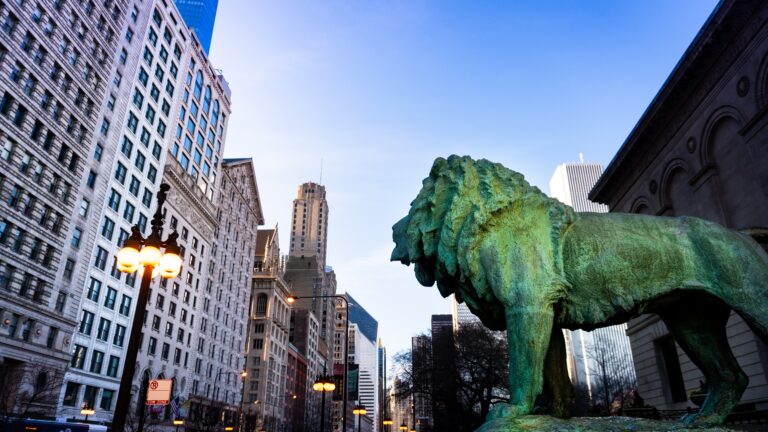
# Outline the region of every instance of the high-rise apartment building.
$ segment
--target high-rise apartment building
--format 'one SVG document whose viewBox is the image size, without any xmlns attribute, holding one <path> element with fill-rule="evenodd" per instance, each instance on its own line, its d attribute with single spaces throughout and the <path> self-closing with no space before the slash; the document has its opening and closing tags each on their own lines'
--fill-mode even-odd
<svg viewBox="0 0 768 432">
<path fill-rule="evenodd" d="M 73 2 L 55 0 L 46 2 L 0 1 L 0 182 L 0 371 L 0 386 L 4 394 L 2 409 L 8 412 L 30 408 L 30 412 L 53 416 L 67 365 L 87 367 L 82 356 L 71 357 L 71 352 L 83 354 L 82 348 L 75 345 L 72 334 L 79 321 L 78 308 L 86 281 L 83 270 L 92 265 L 90 252 L 95 236 L 88 227 L 98 224 L 98 202 L 104 183 L 106 137 L 111 131 L 110 99 L 106 97 L 118 75 L 122 28 L 130 11 L 126 1 Z M 107 367 L 108 357 L 96 360 L 94 367 Z M 42 390 L 33 406 L 29 406 L 29 395 Z M 98 332 L 98 322 L 88 321 L 88 331 Z M 97 265 L 106 265 L 107 257 L 99 254 Z M 105 404 L 110 405 L 113 393 L 103 395 Z"/>
<path fill-rule="evenodd" d="M 328 216 L 328 206 L 325 187 L 319 184 L 308 182 L 299 186 L 297 196 L 293 203 L 293 207 L 289 254 L 293 256 L 317 256 L 320 264 L 320 268 L 325 269 L 326 263 Z"/>
<path fill-rule="evenodd" d="M 194 31 L 202 46 L 207 55 L 209 52 L 218 4 L 218 0 L 175 0 L 176 5 L 183 18 L 190 30 Z"/>
<path fill-rule="evenodd" d="M 299 389 L 306 389 L 306 361 L 303 368 L 304 382 L 298 382 L 296 375 L 288 376 L 288 367 L 292 369 L 294 374 L 299 372 L 301 355 L 294 352 L 293 359 L 289 366 L 289 337 L 291 309 L 287 300 L 290 293 L 287 285 L 283 278 L 284 267 L 279 247 L 278 228 L 259 230 L 257 234 L 250 311 L 250 322 L 246 349 L 247 375 L 245 393 L 246 414 L 249 424 L 253 424 L 255 429 L 282 430 L 289 428 L 292 420 L 286 414 L 288 403 L 293 401 L 293 396 L 306 400 L 305 395 L 297 393 Z M 295 381 L 290 387 L 284 382 L 287 378 Z"/>
<path fill-rule="evenodd" d="M 636 379 L 629 340 L 626 334 L 626 323 L 594 330 L 590 332 L 579 330 L 564 330 L 569 374 L 574 385 L 586 389 L 591 398 L 595 398 L 594 391 L 609 381 L 600 379 L 601 374 L 609 374 L 611 382 L 622 382 L 625 390 L 634 385 Z M 566 163 L 557 167 L 550 182 L 550 192 L 553 197 L 572 207 L 576 212 L 608 212 L 607 206 L 589 201 L 588 196 L 591 189 L 598 180 L 603 170 L 600 164 L 582 163 Z M 612 394 L 615 388 L 606 392 Z M 606 360 L 610 355 L 610 361 Z"/>
</svg>

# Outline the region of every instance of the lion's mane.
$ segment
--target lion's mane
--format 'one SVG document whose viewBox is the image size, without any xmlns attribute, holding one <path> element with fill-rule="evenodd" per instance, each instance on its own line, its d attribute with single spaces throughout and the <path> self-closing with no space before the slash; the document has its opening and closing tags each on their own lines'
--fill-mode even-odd
<svg viewBox="0 0 768 432">
<path fill-rule="evenodd" d="M 554 266 L 559 273 L 556 278 L 563 281 L 559 243 L 563 232 L 576 216 L 571 208 L 547 196 L 525 180 L 523 175 L 498 164 L 482 159 L 476 161 L 467 156 L 461 157 L 454 155 L 447 159 L 437 158 L 416 199 L 412 202 L 406 231 L 408 256 L 417 264 L 417 271 L 431 272 L 430 278 L 435 280 L 443 297 L 454 293 L 458 302 L 464 301 L 489 329 L 503 330 L 506 326 L 503 309 L 499 300 L 495 298 L 476 252 L 483 238 L 483 233 L 501 212 L 514 215 L 523 212 L 539 212 L 551 222 L 551 237 L 556 253 Z"/>
</svg>

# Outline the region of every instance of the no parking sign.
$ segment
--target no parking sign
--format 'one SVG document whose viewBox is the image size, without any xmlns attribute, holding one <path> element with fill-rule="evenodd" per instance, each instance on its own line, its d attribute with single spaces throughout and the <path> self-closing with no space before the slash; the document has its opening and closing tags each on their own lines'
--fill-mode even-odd
<svg viewBox="0 0 768 432">
<path fill-rule="evenodd" d="M 146 405 L 165 405 L 169 404 L 172 387 L 172 380 L 150 380 L 148 387 L 147 398 Z"/>
</svg>

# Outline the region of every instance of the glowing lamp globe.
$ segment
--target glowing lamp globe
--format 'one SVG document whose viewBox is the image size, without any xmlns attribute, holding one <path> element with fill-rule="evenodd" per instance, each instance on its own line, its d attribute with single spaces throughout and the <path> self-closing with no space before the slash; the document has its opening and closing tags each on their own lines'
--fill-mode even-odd
<svg viewBox="0 0 768 432">
<path fill-rule="evenodd" d="M 158 247 L 149 245 L 145 245 L 142 249 L 139 254 L 139 258 L 141 265 L 145 266 L 149 265 L 153 266 L 157 266 L 159 264 L 161 257 L 161 253 Z"/>
<path fill-rule="evenodd" d="M 323 385 L 323 390 L 328 392 L 333 391 L 335 390 L 336 386 L 334 382 L 325 382 Z"/>
<path fill-rule="evenodd" d="M 171 252 L 165 252 L 160 259 L 158 268 L 160 275 L 164 278 L 171 278 L 176 277 L 179 273 L 181 269 L 182 260 L 179 255 Z"/>
<path fill-rule="evenodd" d="M 131 273 L 137 270 L 139 266 L 140 262 L 140 253 L 136 248 L 129 246 L 121 248 L 117 255 L 117 267 L 119 271 L 126 273 Z"/>
<path fill-rule="evenodd" d="M 318 391 L 323 391 L 324 384 L 323 383 L 318 381 L 313 384 L 313 390 Z"/>
</svg>

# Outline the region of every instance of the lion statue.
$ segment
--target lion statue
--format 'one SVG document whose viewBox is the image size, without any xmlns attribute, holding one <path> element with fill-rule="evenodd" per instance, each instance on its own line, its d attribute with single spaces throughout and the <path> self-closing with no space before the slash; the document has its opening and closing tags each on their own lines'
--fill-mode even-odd
<svg viewBox="0 0 768 432">
<path fill-rule="evenodd" d="M 572 391 L 565 364 L 565 350 L 562 329 L 592 329 L 622 323 L 642 313 L 656 313 L 661 317 L 677 342 L 704 374 L 708 384 L 708 395 L 698 414 L 687 416 L 684 421 L 699 424 L 720 424 L 740 398 L 749 381 L 730 351 L 725 330 L 730 311 L 737 311 L 760 337 L 768 340 L 768 256 L 750 237 L 695 217 L 663 217 L 614 213 L 579 213 L 528 184 L 522 175 L 496 163 L 464 157 L 437 158 L 408 214 L 393 226 L 394 248 L 391 259 L 407 265 L 414 263 L 416 279 L 424 286 L 436 284 L 443 297 L 454 293 L 457 301 L 463 302 L 491 329 L 508 331 L 510 403 L 496 406 L 488 418 L 515 417 L 531 413 L 538 395 L 544 393 L 553 398 L 552 411 L 560 417 L 568 417 Z"/>
</svg>

